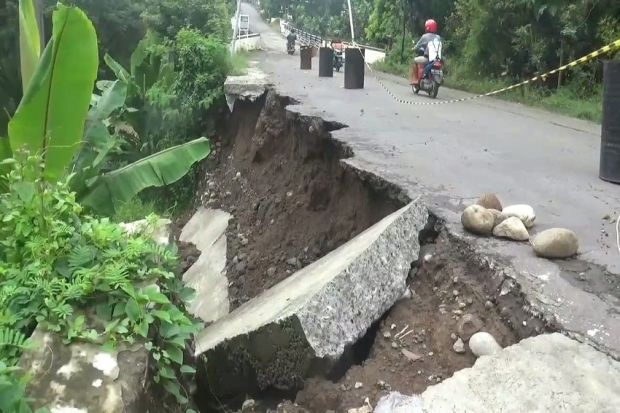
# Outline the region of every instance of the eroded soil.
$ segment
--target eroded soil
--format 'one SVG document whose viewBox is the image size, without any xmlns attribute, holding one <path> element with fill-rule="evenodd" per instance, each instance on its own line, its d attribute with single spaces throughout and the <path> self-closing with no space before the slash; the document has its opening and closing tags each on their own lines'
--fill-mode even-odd
<svg viewBox="0 0 620 413">
<path fill-rule="evenodd" d="M 255 103 L 238 102 L 229 122 L 230 127 L 221 141 L 216 143 L 216 153 L 203 183 L 203 203 L 209 207 L 224 209 L 233 215 L 227 234 L 228 275 L 231 310 L 281 281 L 294 272 L 330 252 L 401 206 L 387 190 L 378 190 L 343 165 L 339 160 L 350 155 L 350 151 L 330 138 L 329 131 L 335 127 L 315 118 L 305 118 L 285 111 L 286 100 L 270 92 L 266 97 Z"/>
</svg>

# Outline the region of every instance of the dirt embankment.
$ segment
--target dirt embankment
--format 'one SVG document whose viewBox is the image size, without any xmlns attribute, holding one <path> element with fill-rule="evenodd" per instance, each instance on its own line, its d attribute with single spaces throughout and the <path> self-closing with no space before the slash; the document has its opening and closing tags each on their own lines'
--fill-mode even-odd
<svg viewBox="0 0 620 413">
<path fill-rule="evenodd" d="M 401 206 L 408 200 L 398 188 L 346 166 L 341 160 L 352 155 L 350 149 L 331 138 L 330 132 L 343 126 L 286 111 L 286 106 L 291 102 L 271 91 L 255 102 L 237 102 L 227 124 L 226 132 L 214 142 L 214 154 L 205 166 L 200 189 L 201 203 L 206 206 L 226 210 L 233 216 L 227 231 L 227 272 L 232 310 L 338 247 Z M 463 348 L 456 351 L 455 344 L 468 328 L 491 333 L 503 347 L 546 330 L 542 322 L 531 317 L 519 291 L 510 280 L 494 273 L 460 242 L 447 234 L 436 219 L 431 219 L 433 225 L 419 234 L 422 249 L 419 260 L 412 264 L 410 284 L 411 296 L 396 303 L 347 354 L 340 367 L 328 377 L 307 378 L 298 393 L 283 394 L 267 389 L 264 394 L 246 395 L 257 399 L 256 411 L 267 411 L 284 398 L 296 399 L 302 411 L 323 412 L 330 410 L 342 412 L 365 405 L 366 399 L 373 405 L 391 389 L 407 394 L 418 393 L 476 362 L 464 339 Z M 185 246 L 185 266 L 190 265 L 196 252 Z"/>
<path fill-rule="evenodd" d="M 350 150 L 330 137 L 330 131 L 341 127 L 315 118 L 303 117 L 285 110 L 288 100 L 270 92 L 256 102 L 237 102 L 228 124 L 226 134 L 216 144 L 216 152 L 202 186 L 206 206 L 228 210 L 233 216 L 227 235 L 229 292 L 233 309 L 284 279 L 294 272 L 330 252 L 402 205 L 389 189 L 377 189 L 339 161 L 351 155 Z"/>
</svg>

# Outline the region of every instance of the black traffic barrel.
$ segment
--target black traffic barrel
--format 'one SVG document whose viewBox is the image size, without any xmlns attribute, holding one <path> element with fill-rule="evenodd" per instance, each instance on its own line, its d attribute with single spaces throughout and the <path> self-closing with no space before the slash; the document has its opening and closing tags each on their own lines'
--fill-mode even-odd
<svg viewBox="0 0 620 413">
<path fill-rule="evenodd" d="M 300 69 L 303 70 L 311 70 L 312 66 L 312 47 L 307 45 L 302 45 L 300 48 Z"/>
<path fill-rule="evenodd" d="M 319 50 L 319 77 L 333 77 L 334 50 L 329 47 L 321 47 Z"/>
<path fill-rule="evenodd" d="M 615 183 L 620 183 L 620 61 L 604 61 L 603 96 L 603 110 L 600 161 L 599 177 L 603 180 Z"/>
<path fill-rule="evenodd" d="M 344 82 L 345 89 L 364 89 L 365 62 L 365 48 L 349 47 L 345 49 Z"/>
</svg>

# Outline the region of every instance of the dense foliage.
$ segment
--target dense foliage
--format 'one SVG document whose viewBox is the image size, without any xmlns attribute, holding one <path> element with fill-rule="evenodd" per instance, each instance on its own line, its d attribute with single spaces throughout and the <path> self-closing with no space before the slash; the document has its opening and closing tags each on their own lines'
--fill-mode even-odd
<svg viewBox="0 0 620 413">
<path fill-rule="evenodd" d="M 352 2 L 357 35 L 360 40 L 383 46 L 400 46 L 396 40 L 402 38 L 403 30 L 416 38 L 422 34 L 424 21 L 428 18 L 435 18 L 439 23 L 441 34 L 446 41 L 450 55 L 462 58 L 474 73 L 484 68 L 498 75 L 505 72 L 519 75 L 549 69 L 620 38 L 620 3 L 613 0 L 590 1 L 548 0 L 405 0 L 398 1 L 378 0 L 360 0 Z M 262 5 L 268 15 L 289 15 L 297 26 L 306 30 L 329 36 L 348 36 L 349 25 L 346 1 L 342 0 L 321 1 L 281 0 L 266 0 Z"/>
<path fill-rule="evenodd" d="M 146 24 L 162 36 L 174 38 L 180 30 L 187 27 L 197 29 L 204 35 L 211 36 L 219 40 L 225 40 L 229 38 L 231 29 L 230 20 L 230 7 L 231 3 L 224 0 L 146 0 L 146 6 L 144 16 Z"/>
<path fill-rule="evenodd" d="M 33 0 L 19 0 L 19 69 L 11 81 L 24 86 L 16 96 L 20 103 L 10 114 L 6 137 L 0 135 L 0 215 L 4 224 L 0 227 L 0 411 L 30 413 L 24 379 L 15 367 L 20 353 L 29 346 L 27 339 L 36 326 L 59 334 L 67 342 L 83 340 L 111 347 L 121 343 L 142 343 L 150 353 L 154 365 L 153 379 L 182 403 L 187 403 L 187 393 L 180 385 L 179 375 L 195 373 L 192 367 L 183 364 L 185 345 L 199 326 L 187 315 L 183 304 L 193 293 L 175 277 L 176 253 L 151 241 L 148 232 L 157 219 L 152 217 L 140 235 L 132 235 L 103 215 L 111 215 L 120 202 L 129 202 L 144 189 L 171 184 L 186 175 L 192 165 L 209 155 L 209 142 L 204 137 L 190 141 L 186 132 L 200 133 L 205 130 L 209 112 L 221 102 L 222 86 L 230 61 L 227 50 L 217 37 L 206 38 L 198 29 L 183 29 L 171 40 L 151 31 L 130 56 L 130 72 L 108 55 L 105 59 L 116 80 L 100 80 L 94 87 L 99 65 L 97 36 L 91 20 L 78 8 L 59 5 L 54 8 L 46 49 L 40 48 L 39 24 Z M 141 129 L 146 114 L 163 122 L 176 111 L 182 130 Z M 149 150 L 140 145 L 134 160 L 124 156 L 124 143 L 144 138 L 154 140 Z M 100 217 L 87 215 L 96 210 Z M 198 88 L 191 94 L 190 85 Z"/>
<path fill-rule="evenodd" d="M 173 272 L 176 261 L 174 252 L 140 235 L 129 236 L 118 224 L 86 215 L 70 190 L 66 179 L 51 183 L 41 173 L 41 158 L 31 156 L 15 163 L 8 177 L 8 191 L 0 196 L 0 214 L 3 218 L 0 237 L 0 336 L 10 334 L 26 338 L 37 324 L 46 329 L 61 334 L 65 341 L 84 340 L 112 347 L 120 343 L 145 342 L 157 365 L 155 379 L 182 401 L 186 401 L 176 379 L 177 371 L 190 373 L 194 370 L 182 364 L 185 343 L 198 327 L 175 302 L 181 302 L 191 296 L 192 291 L 181 286 Z M 7 366 L 14 365 L 19 354 L 15 346 L 0 342 L 0 362 Z M 14 344 L 23 345 L 23 339 Z"/>
</svg>

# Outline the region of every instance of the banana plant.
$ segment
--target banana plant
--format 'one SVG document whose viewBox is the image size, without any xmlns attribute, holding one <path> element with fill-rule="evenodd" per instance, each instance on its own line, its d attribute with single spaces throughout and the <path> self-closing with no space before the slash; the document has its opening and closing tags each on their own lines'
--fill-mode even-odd
<svg viewBox="0 0 620 413">
<path fill-rule="evenodd" d="M 44 164 L 43 176 L 50 181 L 55 181 L 65 175 L 69 166 L 80 147 L 84 130 L 84 121 L 88 112 L 94 83 L 97 75 L 98 63 L 97 37 L 92 23 L 80 9 L 59 5 L 53 14 L 53 31 L 52 36 L 41 57 L 15 114 L 9 123 L 9 142 L 12 150 L 25 149 L 32 153 L 42 153 Z"/>
<path fill-rule="evenodd" d="M 40 57 L 41 49 L 41 45 L 40 34 L 36 18 L 35 6 L 32 0 L 19 0 L 19 20 L 20 42 L 20 58 L 22 82 L 22 90 L 26 91 L 35 70 Z"/>
<path fill-rule="evenodd" d="M 79 8 L 58 5 L 53 14 L 53 30 L 52 37 L 38 62 L 15 114 L 9 123 L 9 139 L 0 139 L 0 168 L 8 166 L 6 161 L 17 149 L 43 154 L 43 177 L 53 182 L 72 172 L 71 185 L 78 195 L 78 199 L 98 212 L 111 213 L 120 202 L 125 202 L 145 188 L 170 184 L 184 176 L 195 163 L 207 157 L 210 152 L 209 141 L 204 137 L 163 151 L 114 171 L 104 171 L 105 162 L 115 142 L 108 129 L 107 119 L 126 99 L 128 82 L 121 78 L 118 82 L 102 83 L 102 95 L 92 95 L 98 67 L 97 35 L 91 21 Z M 35 22 L 28 21 L 28 34 L 20 33 L 30 39 L 38 29 Z M 26 7 L 25 20 L 35 13 L 28 13 Z M 33 42 L 24 40 L 22 44 L 29 45 Z"/>
</svg>

